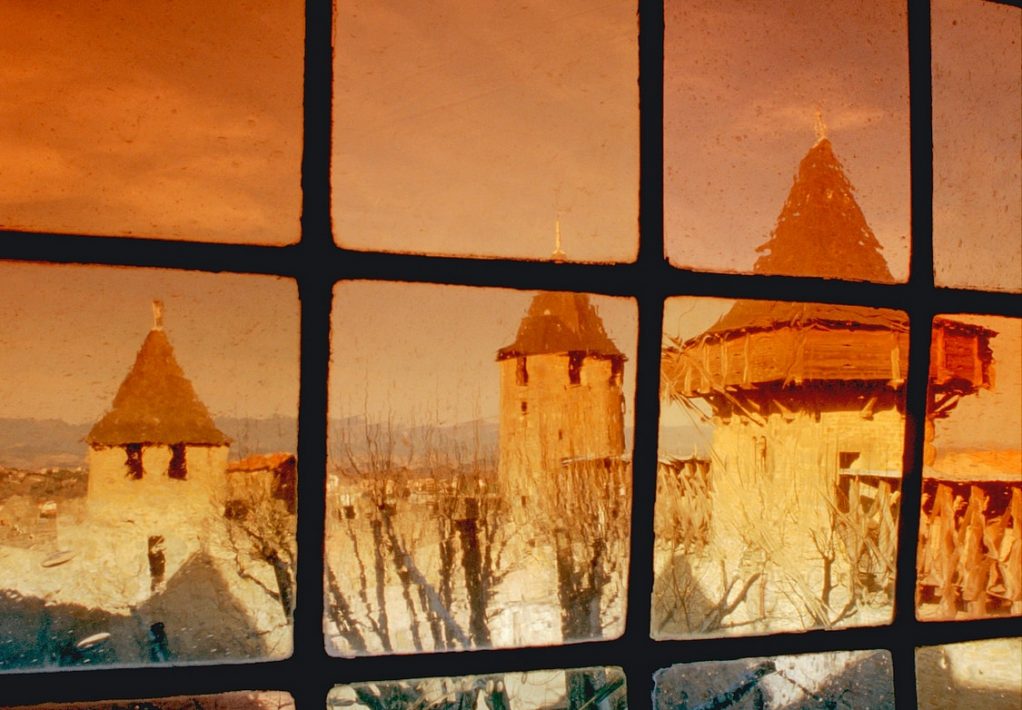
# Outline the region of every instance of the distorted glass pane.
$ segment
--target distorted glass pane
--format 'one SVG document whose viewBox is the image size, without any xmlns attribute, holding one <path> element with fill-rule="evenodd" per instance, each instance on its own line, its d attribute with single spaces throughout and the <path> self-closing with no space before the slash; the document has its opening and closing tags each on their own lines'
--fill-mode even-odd
<svg viewBox="0 0 1022 710">
<path fill-rule="evenodd" d="M 959 708 L 982 708 L 986 710 L 1016 710 L 1022 706 L 1022 638 L 1015 637 L 924 647 L 916 649 L 916 683 L 919 710 L 953 710 Z"/>
<path fill-rule="evenodd" d="M 5 710 L 205 710 L 293 710 L 296 706 L 294 699 L 287 692 L 275 691 L 238 691 L 214 695 L 186 696 L 132 700 L 117 700 L 71 703 L 49 703 L 29 706 L 5 707 Z"/>
<path fill-rule="evenodd" d="M 897 3 L 827 2 L 750 3 L 737 0 L 666 3 L 664 51 L 664 232 L 667 255 L 673 265 L 703 270 L 764 273 L 888 282 L 907 278 L 910 224 L 909 113 L 905 6 Z"/>
<path fill-rule="evenodd" d="M 1022 319 L 957 314 L 935 317 L 933 325 L 923 476 L 923 491 L 917 566 L 917 617 L 926 620 L 948 620 L 988 616 L 1022 615 Z"/>
<path fill-rule="evenodd" d="M 900 311 L 852 306 L 766 301 L 729 301 L 683 297 L 666 300 L 661 378 L 660 446 L 656 503 L 652 632 L 655 638 L 734 635 L 886 623 L 892 615 L 905 416 L 905 383 L 908 365 L 908 316 Z"/>
<path fill-rule="evenodd" d="M 888 651 L 842 651 L 813 654 L 756 658 L 675 665 L 655 673 L 654 707 L 658 710 L 685 710 L 708 709 L 764 710 L 794 708 L 850 708 L 893 709 L 895 705 L 891 656 Z"/>
<path fill-rule="evenodd" d="M 0 263 L 0 485 L 0 670 L 13 670 L 118 663 L 124 665 L 279 658 L 290 654 L 294 569 L 296 412 L 298 381 L 298 303 L 295 285 L 287 279 L 146 269 Z"/>
<path fill-rule="evenodd" d="M 350 655 L 550 644 L 618 636 L 624 625 L 631 481 L 631 416 L 627 406 L 634 393 L 635 306 L 632 300 L 563 292 L 531 292 L 379 282 L 343 282 L 335 288 L 332 318 L 326 542 L 326 638 L 330 654 Z"/>
<path fill-rule="evenodd" d="M 1022 8 L 981 0 L 936 0 L 931 4 L 933 119 L 933 241 L 935 280 L 938 285 L 958 287 L 1022 291 L 1022 93 Z"/>
<path fill-rule="evenodd" d="M 364 710 L 410 710 L 414 708 L 513 708 L 517 710 L 538 710 L 552 708 L 625 710 L 627 706 L 627 689 L 622 669 L 614 667 L 590 668 L 501 673 L 485 675 L 355 683 L 336 686 L 330 690 L 327 700 L 327 709 L 353 708 Z"/>
<path fill-rule="evenodd" d="M 332 148 L 332 219 L 338 244 L 354 249 L 535 259 L 560 258 L 583 261 L 632 261 L 637 253 L 639 142 L 637 18 L 634 3 L 577 1 L 493 3 L 476 0 L 445 0 L 428 4 L 345 0 L 336 4 L 334 56 L 334 112 Z M 555 225 L 559 220 L 561 241 L 555 245 Z"/>
<path fill-rule="evenodd" d="M 299 234 L 304 34 L 304 4 L 298 0 L 268 3 L 254 9 L 244 2 L 149 4 L 116 0 L 97 7 L 64 1 L 52 3 L 4 3 L 4 23 L 18 38 L 0 45 L 0 96 L 0 161 L 5 167 L 0 185 L 0 228 L 279 245 L 297 240 Z"/>
</svg>

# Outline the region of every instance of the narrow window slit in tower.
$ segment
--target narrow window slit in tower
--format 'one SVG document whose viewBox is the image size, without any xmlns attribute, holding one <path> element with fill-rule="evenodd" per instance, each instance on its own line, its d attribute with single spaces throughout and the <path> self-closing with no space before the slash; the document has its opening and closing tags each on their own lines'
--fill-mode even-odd
<svg viewBox="0 0 1022 710">
<path fill-rule="evenodd" d="M 137 480 L 143 478 L 142 453 L 142 445 L 135 443 L 125 445 L 127 471 L 126 475 L 128 478 Z"/>
<path fill-rule="evenodd" d="M 164 545 L 165 541 L 163 535 L 155 535 L 148 538 L 148 557 L 151 581 L 151 591 L 155 591 L 163 584 L 166 566 L 166 561 L 164 551 Z"/>
<path fill-rule="evenodd" d="M 168 470 L 168 476 L 173 479 L 183 480 L 187 479 L 186 452 L 184 444 L 179 443 L 171 445 L 171 458 Z"/>
<path fill-rule="evenodd" d="M 572 385 L 580 385 L 580 375 L 584 357 L 584 353 L 577 351 L 573 351 L 569 353 L 569 383 Z"/>
<path fill-rule="evenodd" d="M 527 364 L 527 358 L 524 356 L 519 356 L 516 361 L 516 383 L 521 386 L 527 385 L 529 380 Z"/>
</svg>

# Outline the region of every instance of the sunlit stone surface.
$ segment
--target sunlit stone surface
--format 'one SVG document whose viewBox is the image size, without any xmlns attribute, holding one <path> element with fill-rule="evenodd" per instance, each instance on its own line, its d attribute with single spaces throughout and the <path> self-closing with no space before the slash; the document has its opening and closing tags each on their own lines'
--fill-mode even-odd
<svg viewBox="0 0 1022 710">
<path fill-rule="evenodd" d="M 1022 705 L 1022 638 L 1005 638 L 918 648 L 916 652 L 916 676 L 918 707 L 922 710 L 951 710 L 955 708 L 982 708 L 986 710 L 1015 710 Z"/>
</svg>

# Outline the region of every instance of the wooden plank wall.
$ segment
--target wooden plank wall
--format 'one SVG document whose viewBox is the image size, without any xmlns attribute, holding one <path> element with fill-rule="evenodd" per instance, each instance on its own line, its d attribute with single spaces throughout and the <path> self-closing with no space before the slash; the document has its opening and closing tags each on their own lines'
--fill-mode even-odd
<svg viewBox="0 0 1022 710">
<path fill-rule="evenodd" d="M 924 479 L 924 493 L 918 559 L 917 608 L 936 605 L 935 609 L 923 613 L 929 618 L 950 619 L 998 614 L 1022 615 L 1022 484 L 977 482 L 965 483 Z"/>
<path fill-rule="evenodd" d="M 773 331 L 746 333 L 727 339 L 707 339 L 683 351 L 667 351 L 664 358 L 665 378 L 677 393 L 692 397 L 730 386 L 746 386 L 770 382 L 801 383 L 808 380 L 870 380 L 891 381 L 897 386 L 903 382 L 908 366 L 908 334 L 888 331 L 854 331 L 781 328 Z"/>
<path fill-rule="evenodd" d="M 908 375 L 908 334 L 886 330 L 864 330 L 779 327 L 769 331 L 731 333 L 729 338 L 708 337 L 681 350 L 665 350 L 663 364 L 665 384 L 676 394 L 697 396 L 727 387 L 747 387 L 762 383 L 777 382 L 800 384 L 805 381 L 847 381 L 852 380 L 883 381 L 899 387 Z M 937 386 L 954 381 L 959 387 L 967 383 L 969 389 L 992 386 L 991 355 L 985 338 L 971 333 L 937 327 L 934 331 L 931 356 L 931 379 Z"/>
</svg>

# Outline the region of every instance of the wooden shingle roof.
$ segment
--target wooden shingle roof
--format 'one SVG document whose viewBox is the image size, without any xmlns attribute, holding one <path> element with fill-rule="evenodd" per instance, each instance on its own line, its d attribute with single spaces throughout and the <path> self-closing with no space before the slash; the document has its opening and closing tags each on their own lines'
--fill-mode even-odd
<svg viewBox="0 0 1022 710">
<path fill-rule="evenodd" d="M 529 355 L 580 352 L 590 355 L 624 359 L 623 355 L 606 333 L 602 320 L 586 294 L 566 292 L 540 292 L 534 298 L 527 313 L 521 322 L 514 342 L 498 351 L 497 360 Z"/>
<path fill-rule="evenodd" d="M 162 444 L 225 445 L 230 441 L 215 425 L 206 407 L 199 399 L 191 383 L 186 377 L 176 359 L 170 343 L 163 329 L 155 328 L 149 332 L 138 353 L 134 364 L 117 391 L 112 408 L 93 427 L 86 438 L 87 443 L 96 446 L 117 446 L 133 443 Z"/>
</svg>

